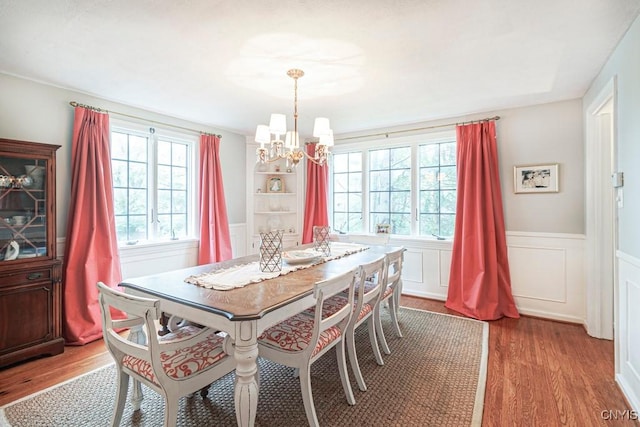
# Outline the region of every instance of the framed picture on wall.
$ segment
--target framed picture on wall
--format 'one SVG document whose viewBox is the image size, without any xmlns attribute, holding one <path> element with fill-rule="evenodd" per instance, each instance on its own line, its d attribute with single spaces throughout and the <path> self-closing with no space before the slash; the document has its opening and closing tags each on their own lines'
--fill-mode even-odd
<svg viewBox="0 0 640 427">
<path fill-rule="evenodd" d="M 281 193 L 285 192 L 285 184 L 283 179 L 279 176 L 268 176 L 266 184 L 266 191 L 269 193 Z"/>
<path fill-rule="evenodd" d="M 559 175 L 558 177 L 559 167 L 557 163 L 555 164 L 523 165 L 519 166 L 514 166 L 514 193 L 538 193 L 559 192 Z"/>
</svg>

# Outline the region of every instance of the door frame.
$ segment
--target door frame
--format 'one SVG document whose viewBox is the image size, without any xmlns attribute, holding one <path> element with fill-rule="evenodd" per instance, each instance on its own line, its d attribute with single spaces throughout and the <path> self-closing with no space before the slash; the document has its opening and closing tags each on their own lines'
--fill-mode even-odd
<svg viewBox="0 0 640 427">
<path fill-rule="evenodd" d="M 585 110 L 586 145 L 585 150 L 585 178 L 586 252 L 586 329 L 588 334 L 594 337 L 613 340 L 614 336 L 615 317 L 617 313 L 615 306 L 615 292 L 617 276 L 616 250 L 617 246 L 617 232 L 615 196 L 610 176 L 616 168 L 617 126 L 617 83 L 615 75 L 602 89 L 598 95 Z"/>
</svg>

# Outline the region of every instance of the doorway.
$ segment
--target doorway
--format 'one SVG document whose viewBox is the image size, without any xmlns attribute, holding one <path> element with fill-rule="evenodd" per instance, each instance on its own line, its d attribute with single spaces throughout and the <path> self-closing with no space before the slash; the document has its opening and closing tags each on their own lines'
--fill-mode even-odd
<svg viewBox="0 0 640 427">
<path fill-rule="evenodd" d="M 612 340 L 614 336 L 615 315 L 614 304 L 615 285 L 617 278 L 615 255 L 617 247 L 617 210 L 615 193 L 611 178 L 616 166 L 616 138 L 615 134 L 616 112 L 615 92 L 616 84 L 614 77 L 602 90 L 586 111 L 586 160 L 585 164 L 587 257 L 586 272 L 586 332 L 593 337 Z"/>
</svg>

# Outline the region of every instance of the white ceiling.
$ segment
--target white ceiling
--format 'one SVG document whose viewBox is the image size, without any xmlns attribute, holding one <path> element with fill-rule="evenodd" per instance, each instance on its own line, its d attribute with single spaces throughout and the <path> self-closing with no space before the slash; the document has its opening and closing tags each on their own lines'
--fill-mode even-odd
<svg viewBox="0 0 640 427">
<path fill-rule="evenodd" d="M 289 68 L 302 68 L 306 75 L 299 80 L 299 129 L 310 132 L 314 116 L 328 116 L 337 134 L 581 97 L 640 10 L 640 0 L 185 0 L 0 0 L 0 72 L 40 81 L 219 128 L 252 135 L 258 123 L 267 123 L 271 112 L 285 112 L 292 127 L 294 81 L 285 75 Z"/>
</svg>

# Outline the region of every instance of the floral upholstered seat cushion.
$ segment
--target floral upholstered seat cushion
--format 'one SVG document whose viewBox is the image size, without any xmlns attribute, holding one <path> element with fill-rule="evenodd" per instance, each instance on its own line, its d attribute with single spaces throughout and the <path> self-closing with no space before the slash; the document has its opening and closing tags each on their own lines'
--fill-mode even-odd
<svg viewBox="0 0 640 427">
<path fill-rule="evenodd" d="M 294 352 L 301 351 L 307 348 L 311 340 L 314 324 L 314 318 L 306 314 L 301 313 L 287 319 L 280 323 L 266 330 L 259 338 L 260 344 L 286 351 Z M 328 345 L 341 336 L 341 330 L 334 326 L 327 329 L 321 333 L 317 344 L 312 353 L 312 357 L 322 350 Z"/>
<path fill-rule="evenodd" d="M 212 331 L 201 340 L 192 346 L 178 350 L 161 352 L 160 357 L 164 372 L 169 376 L 176 379 L 185 378 L 198 372 L 208 369 L 221 361 L 227 356 L 222 347 L 224 336 Z M 150 362 L 128 355 L 123 358 L 123 366 L 141 375 L 157 384 Z M 185 339 L 199 333 L 202 329 L 189 325 L 159 338 L 160 343 L 166 343 Z"/>
<path fill-rule="evenodd" d="M 348 302 L 347 298 L 341 295 L 336 295 L 324 301 L 323 308 L 323 318 L 329 317 L 335 313 L 343 307 Z M 357 319 L 360 320 L 373 310 L 373 307 L 368 303 L 363 305 L 363 307 Z M 315 307 L 305 310 L 304 314 L 311 316 L 315 315 Z"/>
</svg>

